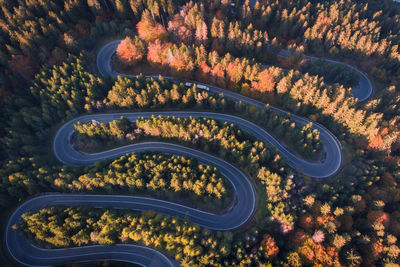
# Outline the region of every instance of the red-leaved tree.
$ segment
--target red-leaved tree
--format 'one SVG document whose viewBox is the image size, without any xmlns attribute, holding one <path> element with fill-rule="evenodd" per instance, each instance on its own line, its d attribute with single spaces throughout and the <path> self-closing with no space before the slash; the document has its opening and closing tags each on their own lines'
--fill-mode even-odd
<svg viewBox="0 0 400 267">
<path fill-rule="evenodd" d="M 142 60 L 146 52 L 146 46 L 144 42 L 137 37 L 133 39 L 129 37 L 127 37 L 123 40 L 122 40 L 118 47 L 116 52 L 117 56 L 120 61 L 121 62 L 127 65 L 132 66 L 136 65 L 138 62 Z"/>
<path fill-rule="evenodd" d="M 171 45 L 170 43 L 162 43 L 158 40 L 153 43 L 149 44 L 148 48 L 147 61 L 153 64 L 164 64 L 165 56 L 166 53 Z"/>
<path fill-rule="evenodd" d="M 279 247 L 277 246 L 274 238 L 268 234 L 266 234 L 263 236 L 263 240 L 261 241 L 261 245 L 260 249 L 262 249 L 267 257 L 271 258 L 275 257 L 278 253 L 279 251 Z"/>
<path fill-rule="evenodd" d="M 252 85 L 255 89 L 261 92 L 272 92 L 276 83 L 276 82 L 273 75 L 272 75 L 268 69 L 266 69 L 259 73 L 257 82 L 253 82 Z"/>
</svg>

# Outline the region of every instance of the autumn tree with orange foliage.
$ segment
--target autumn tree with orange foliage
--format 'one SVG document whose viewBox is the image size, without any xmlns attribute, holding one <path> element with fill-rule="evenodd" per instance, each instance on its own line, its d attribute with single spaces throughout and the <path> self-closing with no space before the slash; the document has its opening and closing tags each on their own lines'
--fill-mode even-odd
<svg viewBox="0 0 400 267">
<path fill-rule="evenodd" d="M 225 79 L 225 73 L 224 68 L 219 62 L 218 65 L 217 63 L 213 69 L 212 68 L 211 75 L 211 82 L 215 83 L 219 86 L 224 87 L 226 86 Z"/>
<path fill-rule="evenodd" d="M 167 41 L 168 37 L 168 34 L 165 28 L 160 24 L 155 22 L 151 16 L 148 10 L 147 10 L 143 12 L 142 18 L 140 22 L 139 21 L 136 27 L 137 27 L 138 34 L 140 38 L 148 43 L 151 43 L 157 40 L 163 41 L 161 42 Z"/>
<path fill-rule="evenodd" d="M 260 250 L 263 250 L 268 258 L 272 258 L 276 256 L 279 252 L 279 247 L 277 246 L 274 238 L 268 234 L 266 234 L 263 236 L 263 240 L 261 242 Z"/>
<path fill-rule="evenodd" d="M 298 252 L 301 257 L 305 263 L 315 266 L 340 266 L 339 257 L 337 252 L 334 247 L 329 246 L 325 246 L 321 243 L 317 244 L 309 237 L 303 244 L 302 246 L 298 248 Z"/>
<path fill-rule="evenodd" d="M 317 216 L 317 218 L 315 220 L 315 227 L 319 227 L 323 225 L 328 222 L 334 222 L 335 220 L 336 219 L 332 216 L 324 215 L 319 215 L 321 216 Z"/>
<path fill-rule="evenodd" d="M 161 43 L 161 41 L 157 40 L 156 41 L 150 44 L 149 44 L 148 48 L 147 59 L 149 63 L 156 64 L 163 64 L 164 62 L 165 54 L 168 50 L 168 48 L 173 44 L 169 43 Z"/>
<path fill-rule="evenodd" d="M 171 74 L 179 77 L 190 78 L 193 71 L 195 67 L 195 63 L 193 60 L 191 51 L 186 45 L 182 44 L 181 46 L 173 45 L 168 48 L 168 55 L 165 59 L 166 61 L 165 63 L 170 67 Z"/>
<path fill-rule="evenodd" d="M 382 128 L 377 135 L 369 140 L 369 145 L 368 143 L 369 148 L 371 148 L 375 150 L 391 152 L 392 146 L 395 142 L 398 137 L 398 131 L 389 132 L 389 128 Z"/>
<path fill-rule="evenodd" d="M 176 14 L 170 22 L 169 20 L 168 27 L 168 33 L 169 33 L 172 40 L 172 41 L 177 42 L 183 42 L 186 44 L 191 44 L 193 41 L 193 36 L 192 32 L 184 23 L 184 19 L 181 15 L 177 14 Z"/>
<path fill-rule="evenodd" d="M 122 40 L 117 49 L 116 54 L 118 58 L 119 61 L 125 65 L 131 66 L 135 66 L 137 63 L 141 61 L 146 53 L 146 44 L 136 36 L 133 39 L 129 37 L 127 37 L 123 40 Z"/>
<path fill-rule="evenodd" d="M 372 255 L 375 261 L 379 259 L 383 251 L 383 245 L 381 241 L 377 240 L 372 240 L 371 245 L 371 249 Z"/>
<path fill-rule="evenodd" d="M 377 135 L 369 141 L 369 147 L 373 149 L 378 150 L 382 148 L 384 143 L 383 140 L 382 136 L 383 135 L 379 134 Z"/>
<path fill-rule="evenodd" d="M 252 82 L 252 86 L 257 90 L 261 92 L 272 92 L 274 89 L 276 82 L 274 77 L 270 72 L 268 68 L 258 74 L 258 81 L 254 81 Z"/>
<path fill-rule="evenodd" d="M 227 78 L 231 84 L 231 85 L 235 85 L 239 82 L 240 82 L 243 76 L 244 70 L 244 66 L 238 58 L 235 59 L 235 60 L 231 62 L 226 66 L 226 70 Z"/>
<path fill-rule="evenodd" d="M 207 82 L 209 81 L 209 77 L 210 75 L 211 69 L 208 65 L 206 61 L 203 61 L 199 62 L 199 70 L 195 73 L 196 75 L 196 79 L 203 82 Z"/>
</svg>

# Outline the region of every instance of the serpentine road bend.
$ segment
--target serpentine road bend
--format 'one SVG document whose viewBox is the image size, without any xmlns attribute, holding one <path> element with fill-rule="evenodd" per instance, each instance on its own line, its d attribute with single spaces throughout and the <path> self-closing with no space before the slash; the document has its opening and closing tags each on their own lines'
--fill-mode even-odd
<svg viewBox="0 0 400 267">
<path fill-rule="evenodd" d="M 323 126 L 306 118 L 291 114 L 291 118 L 300 126 L 312 122 L 312 129 L 317 129 L 320 133 L 320 139 L 323 144 L 323 153 L 326 157 L 323 162 L 309 162 L 302 159 L 292 153 L 277 140 L 259 127 L 246 121 L 241 119 L 240 123 L 244 124 L 245 130 L 249 132 L 264 141 L 275 146 L 279 151 L 281 155 L 291 167 L 315 178 L 326 178 L 332 176 L 340 169 L 342 161 L 342 156 L 341 145 L 338 139 L 327 129 Z M 117 40 L 108 43 L 101 48 L 97 56 L 97 66 L 101 75 L 115 77 L 120 76 L 137 77 L 133 75 L 127 75 L 116 72 L 111 65 L 112 56 L 115 52 L 121 40 Z M 200 85 L 208 86 L 210 93 L 218 94 L 222 94 L 236 101 L 241 101 L 247 104 L 253 105 L 260 108 L 264 108 L 266 104 L 261 102 L 231 91 L 214 86 L 194 81 L 190 82 Z M 276 107 L 270 106 L 270 109 L 281 115 L 286 115 L 289 113 Z M 235 116 L 235 119 L 229 121 L 239 126 L 239 118 Z M 262 137 L 253 131 L 263 132 Z M 173 77 L 165 77 L 163 78 L 174 80 Z M 229 119 L 226 115 L 222 120 Z M 159 76 L 153 76 L 155 79 Z"/>
<path fill-rule="evenodd" d="M 113 246 L 105 246 L 101 245 L 59 249 L 44 249 L 34 246 L 19 233 L 11 229 L 12 225 L 21 221 L 21 215 L 27 212 L 38 210 L 47 206 L 67 204 L 76 205 L 77 203 L 70 203 L 73 199 L 87 203 L 94 196 L 86 195 L 78 195 L 46 194 L 27 201 L 22 204 L 11 216 L 8 222 L 6 234 L 6 246 L 11 256 L 20 264 L 27 266 L 47 266 L 73 262 L 108 261 L 113 260 L 134 263 L 143 266 L 148 266 L 157 267 L 161 266 L 172 267 L 177 265 L 175 261 L 168 258 L 163 254 L 153 249 L 147 247 L 136 245 L 120 244 Z M 111 196 L 103 196 L 102 200 L 116 200 Z M 105 206 L 110 206 L 107 202 Z"/>
<path fill-rule="evenodd" d="M 323 126 L 313 122 L 312 128 L 320 131 L 320 138 L 324 145 L 325 160 L 317 162 L 308 162 L 293 154 L 289 150 L 262 128 L 241 118 L 225 114 L 206 112 L 160 112 L 95 114 L 78 117 L 64 124 L 58 131 L 54 139 L 53 148 L 56 157 L 62 162 L 69 165 L 91 165 L 96 161 L 120 156 L 130 152 L 153 151 L 192 157 L 205 164 L 217 167 L 223 176 L 232 183 L 235 195 L 232 206 L 221 214 L 214 214 L 166 201 L 150 198 L 130 196 L 112 195 L 65 194 L 51 193 L 32 198 L 18 207 L 11 216 L 8 222 L 6 232 L 6 245 L 10 254 L 18 263 L 29 266 L 43 266 L 73 262 L 81 262 L 111 260 L 134 263 L 144 266 L 174 266 L 179 265 L 176 261 L 153 249 L 137 245 L 120 244 L 113 246 L 90 246 L 60 249 L 42 249 L 31 244 L 17 232 L 11 226 L 21 221 L 21 215 L 26 212 L 33 211 L 46 207 L 58 205 L 70 206 L 83 204 L 98 207 L 109 207 L 122 209 L 143 210 L 152 210 L 164 214 L 190 218 L 192 222 L 208 228 L 218 230 L 230 230 L 238 228 L 247 222 L 255 211 L 257 199 L 255 190 L 250 182 L 242 172 L 230 164 L 217 157 L 192 149 L 174 144 L 159 142 L 147 142 L 130 145 L 94 154 L 87 154 L 75 150 L 70 142 L 70 138 L 73 132 L 73 126 L 77 121 L 86 122 L 93 120 L 108 122 L 124 116 L 133 121 L 140 117 L 149 118 L 153 115 L 184 117 L 204 117 L 233 123 L 257 138 L 276 147 L 282 156 L 290 166 L 304 173 L 317 178 L 325 178 L 333 175 L 340 169 L 342 161 L 341 145 L 335 136 Z M 97 65 L 101 75 L 118 76 L 129 76 L 115 72 L 111 66 L 111 59 L 120 41 L 113 41 L 102 47 L 97 56 Z M 261 108 L 266 107 L 264 103 L 218 87 L 207 85 L 210 89 L 210 93 L 218 94 L 222 93 L 236 101 L 241 101 Z M 312 121 L 295 115 L 290 116 L 300 125 L 304 125 Z M 274 111 L 283 115 L 288 113 L 275 107 L 269 107 Z"/>
<path fill-rule="evenodd" d="M 100 73 L 104 76 L 114 76 L 112 77 L 122 76 L 135 77 L 132 75 L 127 75 L 119 73 L 112 69 L 111 60 L 112 56 L 115 52 L 121 40 L 116 40 L 110 42 L 101 48 L 97 56 L 97 66 Z M 360 78 L 358 85 L 351 90 L 353 97 L 357 99 L 358 103 L 366 100 L 372 95 L 373 91 L 373 86 L 370 80 L 365 73 L 358 69 L 353 66 L 346 63 L 329 59 L 323 58 L 324 61 L 337 64 L 344 65 L 353 70 L 359 74 Z M 279 55 L 283 57 L 290 57 L 290 52 L 286 50 L 280 50 Z M 306 56 L 306 58 L 314 60 L 323 59 L 318 57 L 310 56 Z M 222 90 L 224 94 L 229 91 L 221 89 L 217 91 Z"/>
<path fill-rule="evenodd" d="M 324 178 L 335 174 L 340 167 L 341 163 L 341 150 L 335 139 L 328 134 L 321 134 L 320 138 L 323 143 L 323 149 L 326 156 L 325 161 L 310 162 L 303 159 L 290 151 L 276 139 L 260 126 L 239 117 L 221 113 L 203 112 L 177 111 L 172 111 L 168 112 L 155 112 L 115 113 L 95 114 L 87 115 L 75 118 L 64 124 L 58 131 L 55 136 L 53 144 L 53 150 L 58 160 L 68 165 L 90 165 L 97 161 L 100 161 L 107 158 L 113 158 L 121 156 L 134 150 L 139 151 L 135 148 L 140 144 L 125 146 L 102 152 L 91 154 L 83 153 L 75 150 L 68 140 L 74 132 L 74 126 L 78 121 L 83 123 L 95 120 L 104 123 L 120 119 L 121 115 L 134 122 L 141 117 L 149 119 L 154 115 L 156 116 L 161 115 L 165 117 L 170 116 L 185 118 L 189 117 L 213 119 L 234 124 L 254 136 L 258 139 L 277 148 L 280 154 L 291 167 L 301 171 L 305 174 L 318 178 Z M 168 144 L 159 145 L 152 147 L 154 143 L 139 146 L 143 150 L 159 151 Z M 210 160 L 207 164 L 212 165 Z"/>
<path fill-rule="evenodd" d="M 10 254 L 14 259 L 22 264 L 32 266 L 38 266 L 71 262 L 111 259 L 121 261 L 125 261 L 140 264 L 144 266 L 171 266 L 177 263 L 169 259 L 159 252 L 149 248 L 133 245 L 105 246 L 91 246 L 75 248 L 57 249 L 41 249 L 31 244 L 17 232 L 12 229 L 12 225 L 16 224 L 22 220 L 21 215 L 26 212 L 33 211 L 46 207 L 60 205 L 64 206 L 89 205 L 96 207 L 109 207 L 118 209 L 145 210 L 153 210 L 159 213 L 184 218 L 188 218 L 195 223 L 213 230 L 233 230 L 245 224 L 252 216 L 256 208 L 257 198 L 255 190 L 250 181 L 242 172 L 230 164 L 217 157 L 189 148 L 169 143 L 153 142 L 140 143 L 113 150 L 95 154 L 83 154 L 73 149 L 68 138 L 74 125 L 70 121 L 59 130 L 54 142 L 55 154 L 62 162 L 73 165 L 89 165 L 97 160 L 124 154 L 128 152 L 154 151 L 197 158 L 199 162 L 217 167 L 223 176 L 231 182 L 235 194 L 233 204 L 222 214 L 214 214 L 167 201 L 144 197 L 116 195 L 61 194 L 53 193 L 33 198 L 25 202 L 13 213 L 8 222 L 6 234 L 6 244 Z M 115 115 L 109 114 L 108 120 L 113 120 Z M 103 122 L 105 119 L 99 117 Z M 84 116 L 81 121 L 85 121 Z"/>
<path fill-rule="evenodd" d="M 362 102 L 366 100 L 372 95 L 373 91 L 373 87 L 372 83 L 365 73 L 351 65 L 346 63 L 330 59 L 311 56 L 306 55 L 305 57 L 308 59 L 313 60 L 321 60 L 321 59 L 326 62 L 342 65 L 343 65 L 358 73 L 358 74 L 360 78 L 359 83 L 354 87 L 351 90 L 353 97 L 357 99 L 357 102 Z M 290 56 L 290 52 L 286 50 L 280 50 L 279 55 L 284 57 L 288 57 Z"/>
<path fill-rule="evenodd" d="M 358 102 L 362 102 L 366 100 L 372 95 L 373 91 L 373 86 L 366 74 L 353 66 L 346 63 L 341 62 L 329 59 L 323 59 L 324 61 L 344 65 L 358 73 L 360 78 L 359 82 L 356 87 L 353 87 L 351 91 L 353 95 L 353 97 L 357 99 Z M 306 56 L 307 58 L 316 60 L 320 58 L 310 56 Z"/>
</svg>

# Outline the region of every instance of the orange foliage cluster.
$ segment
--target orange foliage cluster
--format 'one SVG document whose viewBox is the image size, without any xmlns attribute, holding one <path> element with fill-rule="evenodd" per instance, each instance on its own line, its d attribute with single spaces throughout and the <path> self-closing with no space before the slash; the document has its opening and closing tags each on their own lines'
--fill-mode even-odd
<svg viewBox="0 0 400 267">
<path fill-rule="evenodd" d="M 319 244 L 315 243 L 312 239 L 308 238 L 298 250 L 299 254 L 304 261 L 305 262 L 314 266 L 340 266 L 338 254 L 334 247 L 326 246 Z"/>
<path fill-rule="evenodd" d="M 383 250 L 383 246 L 382 242 L 381 242 L 378 240 L 373 240 L 371 250 L 372 248 L 372 254 L 374 258 L 375 261 L 379 259 L 381 254 L 382 254 Z"/>
<path fill-rule="evenodd" d="M 151 23 L 150 21 L 142 20 L 137 24 L 137 28 L 139 37 L 149 43 L 153 42 L 157 40 L 166 41 L 168 36 L 167 32 L 163 26 L 161 24 L 157 23 Z"/>
<path fill-rule="evenodd" d="M 322 25 L 329 24 L 330 24 L 330 20 L 331 21 L 329 17 L 323 16 L 324 17 L 320 17 L 318 21 L 319 24 L 324 24 Z"/>
<path fill-rule="evenodd" d="M 260 72 L 258 77 L 258 81 L 254 81 L 252 82 L 252 86 L 257 90 L 261 92 L 272 92 L 276 83 L 276 82 L 273 76 L 270 72 L 269 69 L 266 69 L 261 72 Z"/>
<path fill-rule="evenodd" d="M 168 32 L 170 32 L 176 42 L 183 42 L 187 44 L 191 43 L 193 38 L 191 30 L 186 27 L 184 23 L 184 19 L 181 15 L 177 14 L 173 17 L 173 18 L 168 24 Z"/>
<path fill-rule="evenodd" d="M 379 134 L 377 135 L 369 141 L 368 147 L 373 149 L 378 150 L 383 147 L 384 143 L 383 141 L 382 134 Z"/>
<path fill-rule="evenodd" d="M 279 252 L 279 248 L 276 244 L 275 239 L 268 234 L 266 234 L 263 236 L 263 240 L 261 241 L 261 245 L 260 249 L 264 250 L 266 255 L 271 258 L 275 257 Z"/>
<path fill-rule="evenodd" d="M 180 53 L 181 51 L 175 46 L 170 43 L 162 43 L 157 40 L 156 42 L 149 44 L 148 49 L 148 54 L 147 58 L 148 62 L 153 64 L 160 65 L 165 67 L 171 71 L 172 75 L 176 75 L 183 76 L 189 78 L 193 69 L 193 64 L 187 56 L 186 54 Z"/>
<path fill-rule="evenodd" d="M 117 49 L 116 53 L 119 59 L 128 65 L 133 66 L 137 64 L 142 59 L 145 52 L 145 51 L 136 45 L 134 43 L 130 37 L 128 37 L 123 40 L 122 40 Z"/>
<path fill-rule="evenodd" d="M 172 58 L 169 65 L 170 65 L 170 67 L 179 72 L 181 71 L 185 71 L 187 68 L 187 66 L 184 61 L 178 58 Z"/>
<path fill-rule="evenodd" d="M 326 223 L 330 221 L 333 222 L 335 222 L 335 218 L 332 216 L 324 215 L 320 215 L 322 216 L 317 216 L 317 218 L 315 220 L 315 227 L 317 227 L 321 226 Z"/>
<path fill-rule="evenodd" d="M 243 70 L 244 72 L 243 68 L 240 63 L 239 59 L 238 58 L 234 61 L 227 64 L 226 71 L 227 76 L 232 84 L 233 85 L 238 83 L 242 78 Z"/>
<path fill-rule="evenodd" d="M 199 70 L 200 71 L 196 72 L 196 79 L 198 79 L 200 81 L 207 82 L 209 78 L 209 75 L 211 71 L 211 69 L 207 64 L 205 61 L 201 61 L 200 63 L 199 61 Z"/>
<path fill-rule="evenodd" d="M 219 63 L 215 65 L 215 67 L 211 70 L 212 75 L 211 79 L 212 83 L 216 83 L 218 85 L 222 87 L 224 87 L 226 86 L 225 79 L 225 74 L 224 67 Z"/>
<path fill-rule="evenodd" d="M 304 229 L 310 229 L 314 227 L 314 220 L 312 215 L 307 213 L 302 215 L 301 215 L 299 219 L 299 226 Z"/>
<path fill-rule="evenodd" d="M 163 56 L 164 52 L 172 45 L 169 43 L 162 43 L 158 40 L 154 42 L 150 44 L 149 43 L 148 50 L 147 59 L 150 63 L 163 64 Z"/>
</svg>

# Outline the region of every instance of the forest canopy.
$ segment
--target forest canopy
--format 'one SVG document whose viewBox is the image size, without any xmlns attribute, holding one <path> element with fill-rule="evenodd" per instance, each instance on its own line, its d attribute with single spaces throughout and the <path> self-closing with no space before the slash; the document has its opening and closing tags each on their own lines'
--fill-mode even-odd
<svg viewBox="0 0 400 267">
<path fill-rule="evenodd" d="M 317 179 L 303 174 L 300 166 L 292 166 L 272 147 L 234 125 L 218 120 L 161 116 L 133 121 L 118 117 L 106 124 L 95 121 L 75 124 L 75 134 L 68 141 L 80 152 L 97 152 L 140 142 L 157 141 L 177 143 L 218 157 L 234 165 L 248 177 L 257 194 L 257 209 L 248 222 L 236 231 L 212 231 L 184 219 L 155 213 L 86 206 L 50 207 L 26 213 L 14 228 L 36 245 L 52 248 L 124 243 L 140 244 L 166 253 L 184 266 L 396 266 L 400 264 L 400 135 L 400 6 L 390 0 L 307 0 L 220 1 L 74 0 L 62 1 L 40 0 L 0 0 L 0 212 L 6 218 L 13 208 L 42 193 L 116 194 L 153 197 L 219 213 L 226 212 L 235 202 L 235 190 L 218 169 L 199 163 L 196 159 L 153 152 L 130 153 L 120 157 L 97 162 L 92 166 L 73 166 L 59 162 L 53 153 L 53 137 L 63 124 L 82 115 L 113 112 L 202 111 L 230 114 L 251 122 L 266 130 L 297 157 L 316 164 L 324 162 L 328 152 L 315 123 L 333 134 L 342 154 L 342 161 L 337 173 L 327 179 Z M 108 65 L 121 76 L 102 76 L 97 68 L 97 55 L 106 44 L 121 39 Z M 356 101 L 351 90 L 362 85 L 361 72 L 372 84 L 373 93 L 364 101 Z M 232 100 L 233 92 L 264 103 L 264 109 Z M 213 93 L 210 86 L 228 90 L 226 95 Z M 0 265 L 7 265 L 9 260 L 1 254 Z M 299 124 L 296 116 L 306 119 L 307 123 Z"/>
</svg>

